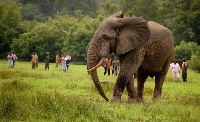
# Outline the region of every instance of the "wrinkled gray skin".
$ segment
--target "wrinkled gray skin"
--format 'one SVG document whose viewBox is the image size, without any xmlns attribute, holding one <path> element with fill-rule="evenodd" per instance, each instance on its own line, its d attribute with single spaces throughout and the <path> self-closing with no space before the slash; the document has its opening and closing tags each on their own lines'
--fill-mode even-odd
<svg viewBox="0 0 200 122">
<path fill-rule="evenodd" d="M 111 101 L 121 101 L 121 97 L 124 90 L 126 87 L 128 94 L 128 102 L 141 102 L 143 99 L 143 94 L 144 84 L 148 76 L 153 77 L 155 76 L 155 86 L 154 91 L 153 100 L 158 100 L 161 96 L 162 86 L 166 76 L 169 66 L 171 58 L 172 59 L 174 51 L 174 44 L 172 34 L 170 30 L 159 24 L 151 21 L 149 23 L 142 18 L 136 17 L 127 17 L 123 18 L 122 12 L 118 12 L 106 19 L 101 23 L 96 31 L 92 40 L 89 46 L 87 54 L 87 65 L 89 69 L 94 68 L 97 64 L 101 64 L 101 63 L 107 56 L 113 52 L 119 55 L 120 63 L 120 71 L 117 80 L 115 84 L 113 96 Z M 102 89 L 100 82 L 98 78 L 96 68 L 90 71 L 93 82 L 102 97 L 107 101 L 109 101 Z M 137 90 L 134 89 L 133 74 L 137 71 Z"/>
</svg>

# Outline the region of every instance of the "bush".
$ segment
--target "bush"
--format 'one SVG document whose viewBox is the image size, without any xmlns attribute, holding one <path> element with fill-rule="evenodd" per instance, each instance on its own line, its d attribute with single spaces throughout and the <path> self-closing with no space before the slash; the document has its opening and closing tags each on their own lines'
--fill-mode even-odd
<svg viewBox="0 0 200 122">
<path fill-rule="evenodd" d="M 174 56 L 175 58 L 178 62 L 182 62 L 182 59 L 185 58 L 188 60 L 190 60 L 192 55 L 196 55 L 200 56 L 200 48 L 197 43 L 192 42 L 188 42 L 188 43 L 185 41 L 181 41 L 180 45 L 176 46 L 175 48 L 175 52 Z"/>
<path fill-rule="evenodd" d="M 192 54 L 191 59 L 189 62 L 190 68 L 193 69 L 193 70 L 198 72 L 199 74 L 200 72 L 200 56 L 194 55 L 193 56 Z"/>
</svg>

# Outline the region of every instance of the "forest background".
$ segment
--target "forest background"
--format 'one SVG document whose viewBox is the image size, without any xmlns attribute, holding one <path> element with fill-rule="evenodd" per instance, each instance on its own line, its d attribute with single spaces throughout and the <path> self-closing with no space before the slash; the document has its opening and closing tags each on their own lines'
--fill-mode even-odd
<svg viewBox="0 0 200 122">
<path fill-rule="evenodd" d="M 200 72 L 200 64 L 195 62 L 200 62 L 200 21 L 200 0 L 147 0 L 149 1 L 143 0 L 90 0 L 37 0 L 0 0 L 0 58 L 5 59 L 8 52 L 12 51 L 16 52 L 19 60 L 30 61 L 30 55 L 33 51 L 38 52 L 39 60 L 43 61 L 47 52 L 49 52 L 52 58 L 52 62 L 54 62 L 54 58 L 56 54 L 62 55 L 67 52 L 68 54 L 72 56 L 72 60 L 76 62 L 84 62 L 86 55 L 88 45 L 92 38 L 95 31 L 102 20 L 118 11 L 123 11 L 126 17 L 134 16 L 141 17 L 149 21 L 154 21 L 159 23 L 170 29 L 173 33 L 175 44 L 175 58 L 180 62 L 182 58 L 186 58 L 191 61 L 192 66 L 196 65 L 194 69 Z"/>
</svg>

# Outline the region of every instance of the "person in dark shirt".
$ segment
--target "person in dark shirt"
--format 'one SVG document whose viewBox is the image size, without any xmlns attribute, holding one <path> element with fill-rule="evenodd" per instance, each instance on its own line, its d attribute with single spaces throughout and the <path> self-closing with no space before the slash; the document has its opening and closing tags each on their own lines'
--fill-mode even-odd
<svg viewBox="0 0 200 122">
<path fill-rule="evenodd" d="M 45 59 L 45 70 L 48 69 L 49 71 L 49 65 L 50 59 L 49 52 L 47 52 L 47 55 Z"/>
</svg>

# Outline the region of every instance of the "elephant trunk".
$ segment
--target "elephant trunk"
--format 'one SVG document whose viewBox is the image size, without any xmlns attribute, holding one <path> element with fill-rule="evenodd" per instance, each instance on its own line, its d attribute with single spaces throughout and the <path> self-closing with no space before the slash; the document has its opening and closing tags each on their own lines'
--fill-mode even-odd
<svg viewBox="0 0 200 122">
<path fill-rule="evenodd" d="M 90 71 L 90 74 L 94 84 L 98 91 L 101 96 L 107 101 L 109 101 L 109 100 L 106 96 L 101 86 L 99 79 L 98 80 L 97 70 L 96 70 L 103 59 L 98 63 L 99 62 L 95 60 L 98 60 L 93 58 L 96 56 L 91 56 L 92 55 L 88 54 L 89 56 L 87 56 L 87 63 L 88 69 L 93 69 L 88 71 Z"/>
</svg>

